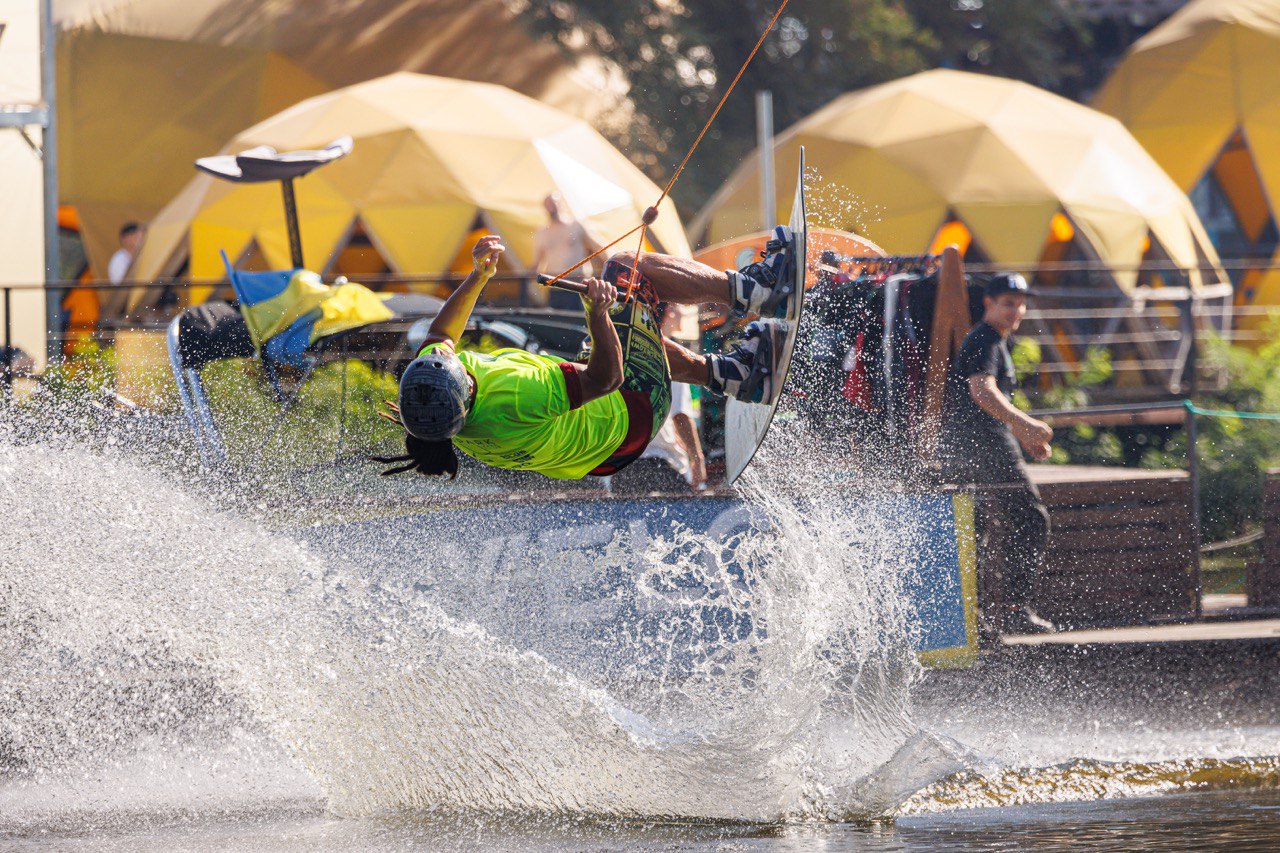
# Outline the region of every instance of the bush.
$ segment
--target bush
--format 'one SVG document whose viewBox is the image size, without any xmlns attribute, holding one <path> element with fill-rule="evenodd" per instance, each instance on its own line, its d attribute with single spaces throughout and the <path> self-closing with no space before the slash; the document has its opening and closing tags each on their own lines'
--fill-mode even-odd
<svg viewBox="0 0 1280 853">
<path fill-rule="evenodd" d="M 1261 523 L 1262 487 L 1265 470 L 1280 463 L 1280 421 L 1201 416 L 1197 419 L 1203 534 L 1208 541 L 1227 539 Z M 1196 398 L 1197 405 L 1206 409 L 1260 413 L 1280 413 L 1280 318 L 1273 317 L 1267 326 L 1266 343 L 1257 349 L 1235 346 L 1213 335 L 1204 343 L 1204 364 L 1224 371 L 1227 383 L 1221 392 Z M 1185 460 L 1186 438 L 1183 432 L 1170 442 L 1168 457 Z M 1153 455 L 1152 463 L 1160 461 Z"/>
<path fill-rule="evenodd" d="M 1112 465 L 1125 465 L 1128 457 L 1124 443 L 1116 432 L 1085 425 L 1055 431 L 1052 455 L 1048 461 L 1055 464 Z M 1089 391 L 1108 382 L 1113 374 L 1110 352 L 1099 347 L 1089 347 L 1078 373 L 1063 375 L 1061 382 L 1037 391 L 1036 409 L 1061 410 L 1081 408 L 1089 405 Z M 1017 340 L 1011 352 L 1015 370 L 1021 384 L 1034 374 L 1041 361 L 1041 348 L 1034 339 L 1025 338 Z M 1024 409 L 1032 408 L 1028 395 L 1020 388 L 1015 394 L 1014 403 Z"/>
<path fill-rule="evenodd" d="M 1197 419 L 1202 533 L 1205 542 L 1232 538 L 1261 522 L 1262 483 L 1265 469 L 1280 465 L 1280 422 L 1227 417 L 1201 417 Z M 1075 464 L 1121 464 L 1152 469 L 1187 468 L 1187 432 L 1180 426 L 1156 426 L 1105 428 L 1078 426 L 1055 433 L 1052 462 Z M 1227 380 L 1221 392 L 1199 396 L 1195 401 L 1202 409 L 1280 413 L 1280 316 L 1269 325 L 1266 344 L 1256 349 L 1234 346 L 1213 335 L 1203 342 L 1202 364 L 1222 371 Z M 1109 357 L 1100 350 L 1091 350 L 1081 373 L 1066 377 L 1062 385 L 1038 393 L 1037 408 L 1066 409 L 1087 406 L 1089 391 L 1110 379 L 1111 371 Z M 1020 341 L 1012 353 L 1020 378 L 1031 374 L 1039 363 L 1039 349 L 1034 341 Z M 1029 408 L 1027 396 L 1019 392 L 1018 405 Z"/>
<path fill-rule="evenodd" d="M 377 449 L 383 450 L 397 448 L 404 432 L 376 413 L 383 400 L 396 398 L 398 387 L 394 376 L 377 371 L 365 362 L 353 359 L 346 361 L 345 419 L 343 413 L 343 362 L 332 362 L 318 369 L 301 387 L 296 403 L 281 417 L 281 408 L 263 374 L 262 363 L 251 359 L 236 359 L 212 363 L 203 370 L 205 384 L 233 466 L 287 470 L 309 467 Z"/>
</svg>

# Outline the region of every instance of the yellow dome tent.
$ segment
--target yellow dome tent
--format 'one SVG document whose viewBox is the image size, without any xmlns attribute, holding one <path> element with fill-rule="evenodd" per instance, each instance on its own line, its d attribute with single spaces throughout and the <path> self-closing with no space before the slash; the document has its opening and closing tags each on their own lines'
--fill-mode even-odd
<svg viewBox="0 0 1280 853">
<path fill-rule="evenodd" d="M 1194 289 L 1226 281 L 1214 249 L 1189 200 L 1116 119 L 1021 82 L 957 71 L 934 70 L 842 96 L 780 135 L 776 143 L 778 198 L 789 198 L 798 150 L 803 145 L 816 174 L 810 212 L 814 224 L 853 232 L 871 239 L 892 254 L 912 254 L 959 242 L 968 261 L 1029 270 L 1044 262 L 1073 261 L 1100 266 L 1094 274 L 1048 273 L 1036 277 L 1041 288 L 1098 288 L 1111 295 L 1134 294 L 1137 285 L 1185 285 Z M 692 224 L 695 242 L 717 242 L 756 229 L 759 192 L 755 154 L 738 169 Z M 1054 329 L 1060 360 L 1073 364 L 1081 354 L 1075 347 L 1095 328 Z M 1138 274 L 1143 262 L 1165 263 L 1187 273 Z M 1166 360 L 1152 349 L 1143 356 L 1153 364 Z M 1222 287 L 1205 293 L 1225 300 Z"/>
<path fill-rule="evenodd" d="M 354 138 L 353 154 L 295 182 L 304 256 L 309 267 L 326 271 L 358 225 L 393 271 L 404 274 L 446 271 L 478 219 L 504 239 L 515 267 L 526 268 L 532 260 L 534 232 L 546 222 L 545 196 L 558 190 L 572 214 L 602 241 L 608 242 L 638 224 L 641 213 L 660 196 L 660 190 L 586 122 L 503 87 L 408 73 L 400 73 L 309 99 L 239 134 L 223 151 L 233 154 L 263 144 L 281 151 L 319 148 L 345 134 Z M 143 280 L 175 273 L 188 259 L 191 279 L 221 278 L 220 249 L 239 259 L 256 246 L 273 268 L 287 268 L 290 262 L 280 190 L 276 184 L 229 184 L 200 173 L 154 219 L 136 266 L 136 276 Z M 675 207 L 668 198 L 649 233 L 656 248 L 687 257 L 689 248 Z"/>
<path fill-rule="evenodd" d="M 1096 97 L 1095 107 L 1119 119 L 1182 189 L 1221 193 L 1229 210 L 1232 244 L 1223 243 L 1223 253 L 1277 260 L 1276 211 L 1280 196 L 1280 13 L 1277 0 L 1200 0 L 1183 8 L 1135 44 Z M 1254 270 L 1243 273 L 1237 284 L 1236 304 L 1280 306 L 1280 272 Z"/>
<path fill-rule="evenodd" d="M 1021 82 L 957 71 L 934 70 L 843 96 L 781 134 L 776 143 L 779 176 L 792 174 L 799 146 L 804 146 L 821 182 L 843 186 L 853 198 L 814 207 L 817 224 L 863 234 L 893 254 L 926 251 L 953 221 L 962 224 L 980 256 L 993 264 L 1034 267 L 1054 241 L 1076 240 L 1081 253 L 1110 265 L 1114 283 L 1127 291 L 1138 281 L 1134 269 L 1156 246 L 1174 263 L 1188 269 L 1191 286 L 1203 284 L 1202 267 L 1218 280 L 1217 257 L 1187 197 L 1116 120 Z M 715 243 L 754 229 L 759 204 L 755 154 L 739 168 L 693 223 L 692 234 Z M 777 196 L 788 199 L 791 190 L 782 176 Z"/>
<path fill-rule="evenodd" d="M 381 0 L 342 3 L 290 0 L 53 0 L 57 29 L 60 197 L 79 210 L 86 247 L 97 274 L 105 275 L 106 260 L 117 247 L 117 229 L 128 220 L 147 222 L 189 181 L 192 160 L 222 149 L 236 133 L 306 98 L 399 71 L 445 74 L 451 77 L 503 84 L 582 118 L 626 120 L 625 85 L 607 63 L 587 54 L 570 60 L 553 44 L 532 39 L 503 0 L 427 0 L 415 3 Z"/>
</svg>

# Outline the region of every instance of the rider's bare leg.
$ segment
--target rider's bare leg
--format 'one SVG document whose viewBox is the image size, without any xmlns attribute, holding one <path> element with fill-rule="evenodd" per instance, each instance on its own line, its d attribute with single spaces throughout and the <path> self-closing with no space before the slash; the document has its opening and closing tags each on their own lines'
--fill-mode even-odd
<svg viewBox="0 0 1280 853">
<path fill-rule="evenodd" d="M 708 386 L 709 370 L 706 356 L 700 355 L 693 352 L 673 341 L 664 337 L 663 342 L 669 366 L 672 381 L 701 386 Z"/>
<path fill-rule="evenodd" d="M 644 253 L 640 258 L 639 272 L 651 282 L 660 301 L 694 305 L 710 303 L 730 304 L 731 298 L 730 286 L 726 273 L 694 260 L 655 253 Z M 635 253 L 630 251 L 616 253 L 613 258 L 630 267 L 635 267 Z"/>
</svg>

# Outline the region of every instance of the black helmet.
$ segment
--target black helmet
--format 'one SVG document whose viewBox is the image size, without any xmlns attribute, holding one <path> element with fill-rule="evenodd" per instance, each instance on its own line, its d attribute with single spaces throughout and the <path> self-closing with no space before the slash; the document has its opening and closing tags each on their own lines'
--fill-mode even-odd
<svg viewBox="0 0 1280 853">
<path fill-rule="evenodd" d="M 468 410 L 470 391 L 467 373 L 456 356 L 434 352 L 420 356 L 410 363 L 401 378 L 399 390 L 399 405 L 401 422 L 410 434 L 426 441 L 444 441 L 453 437 L 463 428 Z"/>
</svg>

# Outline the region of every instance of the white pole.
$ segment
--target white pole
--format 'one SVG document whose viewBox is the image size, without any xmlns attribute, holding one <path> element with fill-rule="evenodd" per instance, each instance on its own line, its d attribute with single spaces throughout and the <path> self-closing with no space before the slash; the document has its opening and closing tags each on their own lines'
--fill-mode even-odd
<svg viewBox="0 0 1280 853">
<path fill-rule="evenodd" d="M 41 97 L 45 110 L 45 119 L 42 131 L 42 161 L 44 177 L 45 285 L 60 279 L 58 213 L 57 136 L 56 109 L 56 74 L 55 49 L 57 34 L 54 24 L 52 0 L 42 0 L 41 31 Z M 59 291 L 45 290 L 46 306 L 47 352 L 50 359 L 60 358 L 60 311 L 61 295 Z"/>
<path fill-rule="evenodd" d="M 776 198 L 773 133 L 774 129 L 772 94 L 769 90 L 756 92 L 757 120 L 757 136 L 760 170 L 761 230 L 773 228 L 777 211 Z"/>
</svg>

